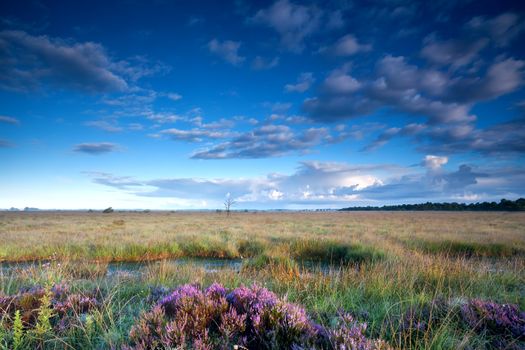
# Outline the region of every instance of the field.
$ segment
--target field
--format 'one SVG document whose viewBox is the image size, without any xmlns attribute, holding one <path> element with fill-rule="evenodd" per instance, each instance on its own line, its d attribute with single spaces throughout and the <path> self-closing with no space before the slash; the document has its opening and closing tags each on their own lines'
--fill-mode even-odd
<svg viewBox="0 0 525 350">
<path fill-rule="evenodd" d="M 364 212 L 286 213 L 234 213 L 228 218 L 224 213 L 128 212 L 100 213 L 60 212 L 0 213 L 0 260 L 2 264 L 0 279 L 0 316 L 2 311 L 2 296 L 29 294 L 41 285 L 40 299 L 66 283 L 70 292 L 95 298 L 98 306 L 75 314 L 77 322 L 62 333 L 55 329 L 56 317 L 52 308 L 46 322 L 43 303 L 37 299 L 36 311 L 26 307 L 26 323 L 17 328 L 12 313 L 5 311 L 0 324 L 0 348 L 31 348 L 70 349 L 118 349 L 129 344 L 129 333 L 136 320 L 153 306 L 152 296 L 164 287 L 171 289 L 186 283 L 197 283 L 205 288 L 216 281 L 228 288 L 257 285 L 263 286 L 288 301 L 302 306 L 314 322 L 329 327 L 343 310 L 367 325 L 366 337 L 385 340 L 394 349 L 475 349 L 496 348 L 523 349 L 524 339 L 493 326 L 470 326 L 464 311 L 472 300 L 491 301 L 499 308 L 503 304 L 514 304 L 525 311 L 525 213 Z M 212 268 L 205 264 L 217 259 L 232 261 Z M 525 324 L 519 324 L 518 331 L 525 330 Z"/>
</svg>

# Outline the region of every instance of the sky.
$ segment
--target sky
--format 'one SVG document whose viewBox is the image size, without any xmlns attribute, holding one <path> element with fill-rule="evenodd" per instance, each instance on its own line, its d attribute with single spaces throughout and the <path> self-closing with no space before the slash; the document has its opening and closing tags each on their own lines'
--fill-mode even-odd
<svg viewBox="0 0 525 350">
<path fill-rule="evenodd" d="M 464 1 L 438 0 L 430 2 L 398 0 L 351 1 L 340 0 L 318 1 L 169 1 L 165 0 L 65 1 L 3 0 L 0 4 L 0 208 L 82 209 L 111 207 L 122 209 L 221 209 L 226 198 L 234 199 L 236 209 L 305 209 L 447 201 L 462 202 L 495 201 L 525 197 L 525 3 L 521 1 Z"/>
</svg>

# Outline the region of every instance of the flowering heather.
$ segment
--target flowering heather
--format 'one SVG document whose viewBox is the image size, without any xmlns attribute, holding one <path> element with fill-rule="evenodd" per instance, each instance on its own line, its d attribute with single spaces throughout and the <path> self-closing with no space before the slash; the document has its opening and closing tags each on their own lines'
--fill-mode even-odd
<svg viewBox="0 0 525 350">
<path fill-rule="evenodd" d="M 519 310 L 518 305 L 506 304 L 499 304 L 494 302 L 477 299 L 473 299 L 461 307 L 461 315 L 464 322 L 478 333 L 484 333 L 497 339 L 494 340 L 499 343 L 507 341 L 525 341 L 525 312 Z"/>
<path fill-rule="evenodd" d="M 367 327 L 366 323 L 359 324 L 351 315 L 346 313 L 341 315 L 337 327 L 332 330 L 328 330 L 328 338 L 333 349 L 348 350 L 382 350 L 391 349 L 387 343 L 381 340 L 371 340 L 366 338 L 365 333 Z"/>
<path fill-rule="evenodd" d="M 328 330 L 312 322 L 308 317 L 304 309 L 297 305 L 286 302 L 267 289 L 254 285 L 250 287 L 242 286 L 228 292 L 221 284 L 215 283 L 203 290 L 198 285 L 188 284 L 181 286 L 160 300 L 151 311 L 144 314 L 130 332 L 131 345 L 128 349 L 190 348 L 201 349 L 230 349 L 237 345 L 250 349 L 349 349 L 363 350 L 388 349 L 385 342 L 368 340 L 364 334 L 367 325 L 358 324 L 348 315 L 343 318 L 338 329 Z"/>
<path fill-rule="evenodd" d="M 62 332 L 66 331 L 78 324 L 79 315 L 85 314 L 97 308 L 100 305 L 96 298 L 90 295 L 86 295 L 71 293 L 69 287 L 65 284 L 57 284 L 50 288 L 49 292 L 50 300 L 50 307 L 52 316 L 50 321 L 55 331 Z M 8 296 L 0 296 L 0 319 L 4 319 L 8 324 L 13 322 L 16 311 L 20 313 L 22 322 L 25 328 L 31 329 L 35 327 L 44 298 L 46 294 L 46 289 L 38 285 L 33 287 L 20 289 L 17 294 Z"/>
</svg>

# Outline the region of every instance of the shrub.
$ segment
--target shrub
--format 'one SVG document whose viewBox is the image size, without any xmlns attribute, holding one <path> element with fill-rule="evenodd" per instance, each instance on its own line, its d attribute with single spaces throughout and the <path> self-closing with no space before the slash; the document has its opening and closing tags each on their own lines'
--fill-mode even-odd
<svg viewBox="0 0 525 350">
<path fill-rule="evenodd" d="M 99 303 L 93 293 L 87 295 L 72 293 L 67 285 L 63 284 L 58 284 L 47 290 L 39 286 L 32 287 L 27 289 L 21 289 L 17 294 L 9 296 L 0 296 L 0 317 L 7 326 L 12 326 L 14 331 L 14 345 L 20 340 L 24 330 L 30 330 L 40 338 L 49 333 L 65 333 L 72 329 L 80 326 L 81 316 L 86 314 L 99 307 Z"/>
<path fill-rule="evenodd" d="M 364 334 L 367 325 L 357 323 L 348 315 L 342 318 L 336 330 L 328 330 L 310 320 L 304 309 L 297 305 L 286 302 L 267 289 L 255 285 L 250 288 L 245 286 L 229 291 L 220 284 L 215 283 L 203 290 L 197 285 L 188 284 L 181 286 L 162 299 L 148 312 L 144 314 L 130 332 L 131 343 L 128 349 L 190 348 L 201 349 L 231 349 L 236 345 L 251 349 L 300 349 L 305 348 L 316 349 L 388 349 L 385 342 L 368 340 Z"/>
<path fill-rule="evenodd" d="M 507 348 L 507 344 L 518 341 L 525 341 L 525 312 L 520 311 L 518 305 L 508 304 L 499 304 L 494 302 L 477 299 L 472 299 L 461 307 L 461 316 L 464 323 L 469 327 L 479 334 L 483 334 L 493 338 L 492 342 L 495 347 L 502 348 Z"/>
</svg>

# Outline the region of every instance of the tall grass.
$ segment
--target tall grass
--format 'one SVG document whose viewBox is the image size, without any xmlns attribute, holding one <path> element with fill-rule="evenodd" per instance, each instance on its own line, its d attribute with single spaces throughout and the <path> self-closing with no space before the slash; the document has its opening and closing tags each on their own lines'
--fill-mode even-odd
<svg viewBox="0 0 525 350">
<path fill-rule="evenodd" d="M 460 321 L 458 308 L 471 298 L 516 304 L 525 311 L 525 261 L 521 253 L 507 248 L 521 249 L 525 246 L 523 232 L 524 215 L 498 215 L 491 213 L 421 213 L 311 214 L 233 214 L 229 219 L 213 214 L 108 214 L 109 218 L 98 216 L 63 214 L 54 217 L 41 213 L 30 216 L 1 214 L 5 224 L 0 232 L 3 244 L 0 248 L 0 255 L 5 260 L 52 259 L 48 262 L 25 265 L 0 271 L 0 296 L 15 294 L 20 288 L 66 282 L 77 292 L 99 291 L 101 306 L 86 319 L 85 314 L 73 333 L 48 335 L 44 342 L 47 348 L 68 349 L 119 348 L 127 343 L 129 331 L 139 315 L 151 307 L 148 297 L 153 286 L 172 288 L 185 283 L 198 283 L 206 287 L 216 280 L 229 288 L 258 283 L 292 302 L 303 305 L 316 322 L 330 325 L 342 309 L 369 325 L 367 332 L 370 337 L 384 339 L 398 349 L 490 349 L 491 337 L 475 333 Z M 222 258 L 244 258 L 243 266 L 240 271 L 225 269 L 210 271 L 197 264 L 178 264 L 168 260 L 145 265 L 136 273 L 109 273 L 108 261 L 136 261 L 186 256 Z M 38 342 L 34 335 L 23 328 L 20 348 L 34 348 Z M 3 326 L 0 335 L 0 344 L 14 344 L 14 328 Z M 438 300 L 444 300 L 449 306 L 444 312 Z M 450 242 L 461 242 L 458 248 L 451 248 Z M 32 246 L 38 239 L 42 242 L 41 248 Z M 414 326 L 425 321 L 424 329 Z M 124 220 L 124 224 L 114 224 L 114 220 Z M 45 222 L 47 229 L 38 229 Z"/>
</svg>

